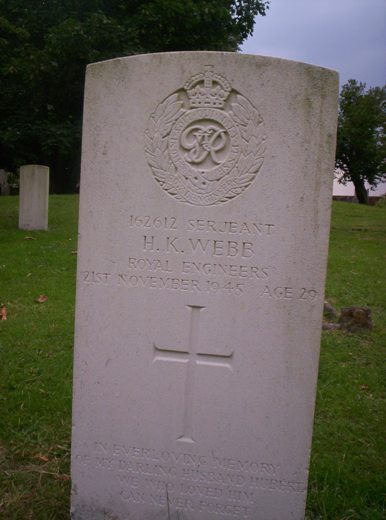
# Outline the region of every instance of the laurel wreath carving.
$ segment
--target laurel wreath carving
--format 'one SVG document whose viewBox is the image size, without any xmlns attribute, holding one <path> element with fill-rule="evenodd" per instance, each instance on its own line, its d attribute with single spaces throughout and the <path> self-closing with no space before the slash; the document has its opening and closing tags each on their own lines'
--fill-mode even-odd
<svg viewBox="0 0 386 520">
<path fill-rule="evenodd" d="M 264 157 L 266 137 L 262 118 L 252 104 L 244 96 L 238 95 L 236 97 L 237 103 L 231 103 L 230 117 L 238 124 L 242 142 L 242 149 L 237 168 L 237 187 L 233 188 L 222 198 L 217 203 L 222 203 L 236 196 L 246 189 L 253 181 L 263 162 Z"/>
<path fill-rule="evenodd" d="M 148 162 L 151 167 L 155 177 L 163 189 L 176 196 L 175 185 L 178 181 L 178 177 L 175 166 L 171 160 L 167 149 L 168 137 L 173 126 L 177 119 L 187 111 L 182 108 L 184 103 L 178 100 L 178 94 L 173 94 L 160 104 L 150 118 L 147 131 L 145 133 L 145 152 Z"/>
<path fill-rule="evenodd" d="M 180 201 L 190 202 L 179 194 L 177 189 L 181 182 L 175 166 L 170 157 L 168 150 L 168 138 L 174 124 L 187 110 L 183 108 L 183 102 L 179 100 L 177 92 L 165 99 L 157 108 L 150 118 L 148 128 L 145 133 L 145 155 L 156 179 L 163 189 Z M 228 190 L 215 204 L 223 203 L 237 196 L 251 184 L 262 164 L 264 156 L 266 138 L 262 119 L 258 112 L 246 98 L 238 94 L 235 101 L 231 105 L 231 110 L 229 114 L 238 126 L 241 138 L 241 151 L 238 163 L 234 168 L 233 177 L 236 186 Z"/>
</svg>

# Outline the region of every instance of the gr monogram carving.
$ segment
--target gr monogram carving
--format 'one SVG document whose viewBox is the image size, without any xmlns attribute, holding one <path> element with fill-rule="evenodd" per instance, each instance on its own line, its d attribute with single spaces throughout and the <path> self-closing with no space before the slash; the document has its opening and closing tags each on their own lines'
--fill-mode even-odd
<svg viewBox="0 0 386 520">
<path fill-rule="evenodd" d="M 221 164 L 221 159 L 217 156 L 217 152 L 219 152 L 225 148 L 227 142 L 225 129 L 219 125 L 201 123 L 201 125 L 195 124 L 197 125 L 188 126 L 181 135 L 180 142 L 182 148 L 190 151 L 185 156 L 186 161 L 190 163 L 202 164 L 209 154 L 213 164 Z"/>
<path fill-rule="evenodd" d="M 254 180 L 263 163 L 266 137 L 262 118 L 256 108 L 243 96 L 234 90 L 226 79 L 213 71 L 213 66 L 207 65 L 204 72 L 192 77 L 183 87 L 172 94 L 160 103 L 150 118 L 145 136 L 145 153 L 154 176 L 164 191 L 179 201 L 194 205 L 205 206 L 225 203 L 242 193 Z"/>
</svg>

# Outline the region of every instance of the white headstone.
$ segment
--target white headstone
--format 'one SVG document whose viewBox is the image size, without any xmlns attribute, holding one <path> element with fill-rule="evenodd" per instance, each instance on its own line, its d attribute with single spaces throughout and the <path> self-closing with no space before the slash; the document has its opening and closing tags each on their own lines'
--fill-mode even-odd
<svg viewBox="0 0 386 520">
<path fill-rule="evenodd" d="M 19 215 L 19 228 L 25 230 L 48 230 L 48 208 L 49 186 L 49 167 L 40 165 L 25 165 L 20 168 Z"/>
<path fill-rule="evenodd" d="M 9 195 L 10 193 L 10 186 L 8 183 L 8 174 L 6 170 L 2 169 L 0 169 L 0 195 Z"/>
<path fill-rule="evenodd" d="M 73 520 L 222 520 L 227 519 L 284 520 L 304 518 L 319 350 L 333 174 L 338 85 L 336 72 L 300 63 L 271 58 L 227 53 L 194 52 L 137 56 L 94 64 L 88 67 L 85 98 L 77 294 L 72 456 Z"/>
</svg>

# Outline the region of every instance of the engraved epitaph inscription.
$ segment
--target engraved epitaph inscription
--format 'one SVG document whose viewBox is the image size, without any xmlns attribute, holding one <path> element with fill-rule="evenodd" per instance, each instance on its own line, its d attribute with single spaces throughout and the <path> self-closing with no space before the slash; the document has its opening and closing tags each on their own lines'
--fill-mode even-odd
<svg viewBox="0 0 386 520">
<path fill-rule="evenodd" d="M 204 72 L 194 76 L 179 90 L 164 100 L 151 115 L 146 133 L 146 156 L 155 178 L 166 192 L 180 201 L 195 205 L 208 206 L 227 202 L 241 193 L 253 182 L 262 165 L 265 148 L 265 137 L 262 117 L 248 99 L 233 90 L 226 79 L 213 71 L 213 66 L 207 65 Z"/>
<path fill-rule="evenodd" d="M 199 341 L 199 319 L 200 313 L 206 307 L 189 305 L 188 307 L 191 311 L 189 337 L 189 342 L 187 350 L 179 350 L 171 348 L 164 348 L 154 344 L 154 355 L 153 362 L 158 361 L 168 361 L 186 364 L 185 397 L 183 417 L 183 431 L 178 441 L 191 443 L 195 442 L 192 435 L 192 417 L 194 394 L 194 380 L 196 365 L 202 365 L 226 368 L 232 371 L 232 364 L 233 352 L 229 354 L 213 354 L 200 352 Z"/>
</svg>

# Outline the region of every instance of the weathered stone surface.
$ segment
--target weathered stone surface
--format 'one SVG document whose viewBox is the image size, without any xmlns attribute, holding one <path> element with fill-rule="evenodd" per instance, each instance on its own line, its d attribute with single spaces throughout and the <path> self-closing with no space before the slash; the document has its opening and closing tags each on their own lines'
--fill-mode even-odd
<svg viewBox="0 0 386 520">
<path fill-rule="evenodd" d="M 327 318 L 331 320 L 339 318 L 339 312 L 327 301 L 325 301 L 324 304 L 324 314 L 325 318 Z"/>
<path fill-rule="evenodd" d="M 330 322 L 326 321 L 323 321 L 322 326 L 322 330 L 339 330 L 341 327 L 339 323 Z"/>
<path fill-rule="evenodd" d="M 48 230 L 48 207 L 49 185 L 49 169 L 47 166 L 35 165 L 25 165 L 20 168 L 20 188 L 19 211 L 19 228 L 26 230 Z"/>
<path fill-rule="evenodd" d="M 223 53 L 172 53 L 118 59 L 89 66 L 86 79 L 78 260 L 72 459 L 72 519 L 167 520 L 286 520 L 304 517 L 319 349 L 333 173 L 338 84 L 336 72 L 278 59 Z"/>
<path fill-rule="evenodd" d="M 372 328 L 372 322 L 371 311 L 369 308 L 353 307 L 348 307 L 346 308 L 342 308 L 341 313 L 339 320 L 339 324 L 341 329 L 348 332 L 356 332 L 364 329 L 371 330 Z"/>
</svg>

